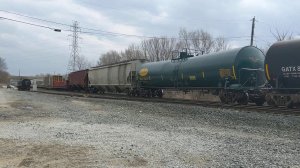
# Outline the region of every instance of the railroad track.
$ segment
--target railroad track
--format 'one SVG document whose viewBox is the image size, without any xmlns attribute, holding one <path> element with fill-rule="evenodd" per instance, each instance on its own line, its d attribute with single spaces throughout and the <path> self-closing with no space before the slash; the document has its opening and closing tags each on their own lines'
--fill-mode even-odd
<svg viewBox="0 0 300 168">
<path fill-rule="evenodd" d="M 97 94 L 89 94 L 78 92 L 59 91 L 47 90 L 39 90 L 36 92 L 41 93 L 47 94 L 62 95 L 67 96 L 82 97 L 93 98 L 108 99 L 121 100 L 134 101 L 147 102 L 152 101 L 150 102 L 167 103 L 178 104 L 193 105 L 207 107 L 215 108 L 228 109 L 234 109 L 242 111 L 259 112 L 276 114 L 281 115 L 287 115 L 300 116 L 300 109 L 291 109 L 284 107 L 261 106 L 257 106 L 254 104 L 243 105 L 233 104 L 223 104 L 220 102 L 191 100 L 173 99 L 152 98 L 136 97 L 130 97 L 126 95 L 122 94 L 105 94 L 101 95 Z"/>
</svg>

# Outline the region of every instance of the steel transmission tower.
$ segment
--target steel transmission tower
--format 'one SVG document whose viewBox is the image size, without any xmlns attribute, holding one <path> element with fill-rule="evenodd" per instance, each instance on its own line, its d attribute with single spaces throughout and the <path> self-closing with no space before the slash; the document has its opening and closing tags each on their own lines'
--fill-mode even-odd
<svg viewBox="0 0 300 168">
<path fill-rule="evenodd" d="M 77 60 L 79 57 L 79 46 L 78 44 L 79 40 L 79 36 L 80 30 L 78 24 L 80 24 L 76 21 L 74 21 L 72 26 L 71 27 L 72 34 L 70 35 L 72 38 L 71 45 L 71 49 L 70 56 L 69 65 L 68 69 L 72 71 L 76 71 L 76 68 Z"/>
</svg>

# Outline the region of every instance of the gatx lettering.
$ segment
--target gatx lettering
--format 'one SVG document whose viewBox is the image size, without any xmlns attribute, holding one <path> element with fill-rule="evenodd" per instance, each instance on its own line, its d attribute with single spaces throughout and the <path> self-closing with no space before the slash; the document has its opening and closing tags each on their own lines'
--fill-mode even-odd
<svg viewBox="0 0 300 168">
<path fill-rule="evenodd" d="M 286 66 L 281 68 L 282 72 L 295 72 L 300 71 L 300 66 Z"/>
</svg>

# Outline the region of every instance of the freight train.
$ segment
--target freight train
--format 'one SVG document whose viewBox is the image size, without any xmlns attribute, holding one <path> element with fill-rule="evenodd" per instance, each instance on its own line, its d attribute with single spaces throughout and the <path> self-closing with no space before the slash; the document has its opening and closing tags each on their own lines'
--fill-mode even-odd
<svg viewBox="0 0 300 168">
<path fill-rule="evenodd" d="M 44 85 L 48 88 L 78 90 L 84 90 L 97 93 L 112 92 L 121 92 L 126 93 L 131 96 L 156 97 L 163 97 L 163 90 L 180 90 L 184 91 L 204 89 L 219 95 L 222 102 L 227 103 L 232 103 L 236 102 L 240 104 L 246 104 L 249 102 L 253 102 L 260 106 L 265 102 L 264 95 L 260 90 L 266 82 L 263 69 L 264 67 L 264 53 L 256 47 L 248 46 L 246 47 L 210 54 L 197 56 L 191 53 L 187 50 L 180 52 L 171 60 L 155 62 L 148 62 L 144 59 L 130 60 L 108 65 L 99 66 L 84 70 L 73 72 L 68 75 L 68 79 L 64 80 L 58 76 L 51 76 L 45 77 Z"/>
<path fill-rule="evenodd" d="M 266 57 L 260 49 L 250 46 L 214 53 L 197 56 L 187 50 L 177 53 L 177 56 L 170 60 L 155 62 L 148 62 L 143 59 L 124 61 L 108 65 L 99 66 L 88 69 L 69 73 L 67 80 L 60 76 L 50 76 L 46 77 L 44 82 L 48 88 L 78 90 L 96 93 L 113 92 L 126 93 L 131 96 L 156 97 L 163 97 L 163 90 L 181 90 L 186 92 L 192 90 L 206 90 L 220 97 L 221 102 L 226 103 L 232 103 L 245 104 L 252 102 L 262 106 L 266 100 L 269 105 L 278 106 L 285 106 L 292 107 L 300 102 L 300 56 L 300 40 L 294 40 L 292 41 L 280 42 L 273 44 L 267 53 Z"/>
</svg>

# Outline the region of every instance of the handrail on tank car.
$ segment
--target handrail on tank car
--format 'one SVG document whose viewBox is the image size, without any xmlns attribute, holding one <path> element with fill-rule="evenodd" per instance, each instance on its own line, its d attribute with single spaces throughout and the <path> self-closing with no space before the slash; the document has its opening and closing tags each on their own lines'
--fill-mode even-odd
<svg viewBox="0 0 300 168">
<path fill-rule="evenodd" d="M 260 71 L 264 72 L 265 71 L 261 68 L 255 68 L 257 69 L 253 68 L 241 68 L 241 70 L 255 71 Z"/>
<path fill-rule="evenodd" d="M 255 68 L 257 69 L 251 68 L 241 68 L 239 71 L 239 81 L 240 85 L 241 83 L 240 79 L 241 81 L 240 74 L 242 70 L 249 71 L 253 71 L 258 72 L 259 71 L 263 72 L 265 71 L 261 68 Z M 251 81 L 252 76 L 250 77 L 241 85 L 243 87 L 250 79 Z M 258 87 L 257 83 L 258 73 L 254 73 L 256 74 L 255 81 L 256 79 L 255 86 L 256 87 Z"/>
<path fill-rule="evenodd" d="M 172 58 L 171 60 L 172 62 L 176 60 L 187 60 L 185 59 L 192 57 L 197 56 L 199 55 L 198 49 L 197 51 L 196 49 L 191 49 L 185 48 L 181 51 L 177 50 L 172 51 Z M 200 50 L 199 51 L 201 51 L 201 52 L 203 56 L 204 51 L 202 50 Z M 195 52 L 192 52 L 193 51 Z"/>
</svg>

